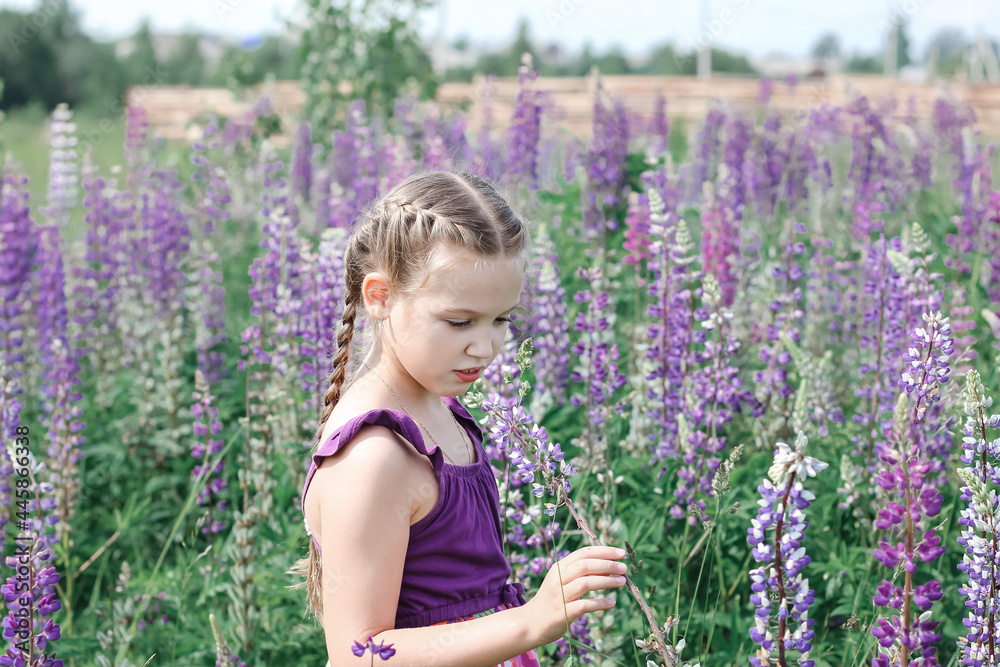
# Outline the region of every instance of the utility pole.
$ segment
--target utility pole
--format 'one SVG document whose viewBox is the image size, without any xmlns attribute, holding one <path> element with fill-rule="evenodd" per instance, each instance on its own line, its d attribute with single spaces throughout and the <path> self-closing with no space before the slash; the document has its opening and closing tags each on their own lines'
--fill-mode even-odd
<svg viewBox="0 0 1000 667">
<path fill-rule="evenodd" d="M 884 57 L 884 76 L 889 77 L 895 77 L 897 68 L 898 37 L 899 25 L 894 15 L 890 20 L 890 28 L 888 32 Z"/>
<path fill-rule="evenodd" d="M 711 76 L 711 34 L 711 0 L 701 0 L 701 11 L 700 22 L 702 29 L 698 34 L 708 36 L 701 45 L 697 57 L 697 75 L 699 79 L 708 80 Z"/>
</svg>

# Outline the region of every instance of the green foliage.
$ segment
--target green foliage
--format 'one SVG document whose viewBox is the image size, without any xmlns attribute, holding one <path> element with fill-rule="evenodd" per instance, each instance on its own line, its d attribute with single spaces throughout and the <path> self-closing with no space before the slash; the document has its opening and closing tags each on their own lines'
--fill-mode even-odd
<svg viewBox="0 0 1000 667">
<path fill-rule="evenodd" d="M 305 112 L 317 141 L 325 141 L 334 125 L 344 117 L 347 101 L 354 99 L 364 100 L 370 112 L 391 115 L 395 98 L 406 87 L 416 88 L 424 98 L 433 95 L 436 85 L 429 57 L 421 44 L 415 28 L 416 12 L 432 5 L 432 0 L 306 0 L 306 28 L 300 46 L 303 61 L 302 82 L 306 97 Z"/>
<path fill-rule="evenodd" d="M 884 64 L 883 60 L 880 56 L 855 53 L 847 61 L 844 66 L 845 72 L 858 73 L 869 73 L 873 74 L 882 73 Z"/>
<path fill-rule="evenodd" d="M 193 86 L 202 85 L 206 74 L 206 62 L 200 46 L 201 35 L 197 33 L 188 31 L 181 35 L 179 42 L 173 53 L 163 64 L 165 75 L 164 83 L 171 84 L 185 84 Z"/>
</svg>

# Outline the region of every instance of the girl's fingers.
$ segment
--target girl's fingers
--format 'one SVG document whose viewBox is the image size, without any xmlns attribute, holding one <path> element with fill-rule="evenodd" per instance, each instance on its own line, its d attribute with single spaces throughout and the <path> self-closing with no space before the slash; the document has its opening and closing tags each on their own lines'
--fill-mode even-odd
<svg viewBox="0 0 1000 667">
<path fill-rule="evenodd" d="M 603 598 L 594 598 L 582 599 L 567 603 L 566 608 L 566 614 L 570 617 L 571 621 L 586 613 L 609 609 L 613 607 L 615 603 L 614 599 L 601 597 Z"/>
<path fill-rule="evenodd" d="M 589 559 L 580 560 L 561 568 L 564 582 L 584 576 L 595 575 L 607 575 L 624 574 L 623 564 L 616 561 L 603 559 L 587 558 Z"/>
<path fill-rule="evenodd" d="M 619 560 L 628 554 L 625 550 L 607 546 L 589 546 L 578 549 L 567 556 L 560 562 L 572 562 L 581 559 L 592 559 Z"/>
<path fill-rule="evenodd" d="M 598 590 L 620 588 L 626 584 L 625 576 L 590 576 L 577 579 L 565 585 L 564 590 L 567 601 L 580 599 L 587 593 Z"/>
</svg>

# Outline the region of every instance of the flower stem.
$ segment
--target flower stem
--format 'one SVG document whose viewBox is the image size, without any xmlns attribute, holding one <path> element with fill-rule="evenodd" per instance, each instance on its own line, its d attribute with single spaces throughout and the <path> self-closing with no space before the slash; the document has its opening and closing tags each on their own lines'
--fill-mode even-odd
<svg viewBox="0 0 1000 667">
<path fill-rule="evenodd" d="M 776 524 L 775 541 L 775 552 L 774 567 L 778 584 L 779 598 L 778 604 L 783 606 L 787 603 L 782 566 L 781 542 L 783 523 L 787 509 L 789 495 L 794 483 L 796 472 L 792 471 L 790 475 L 785 492 L 782 498 L 782 507 Z M 778 666 L 786 667 L 784 637 L 786 633 L 786 617 L 781 616 L 779 611 L 779 624 L 777 641 L 778 645 Z"/>
<path fill-rule="evenodd" d="M 626 584 L 630 592 L 641 608 L 651 628 L 657 643 L 656 647 L 667 665 L 671 664 L 673 658 L 669 655 L 663 633 L 655 618 L 651 609 L 643 596 L 632 580 L 626 575 Z M 563 495 L 564 502 L 577 524 L 596 546 L 604 546 L 600 540 L 580 516 L 574 504 L 568 496 Z"/>
</svg>

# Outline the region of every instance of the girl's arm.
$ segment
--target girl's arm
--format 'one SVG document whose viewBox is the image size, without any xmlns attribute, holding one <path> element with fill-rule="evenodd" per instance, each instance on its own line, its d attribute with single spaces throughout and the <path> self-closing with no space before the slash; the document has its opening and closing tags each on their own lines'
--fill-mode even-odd
<svg viewBox="0 0 1000 667">
<path fill-rule="evenodd" d="M 566 614 L 571 622 L 585 612 L 610 608 L 608 599 L 579 599 L 589 591 L 624 585 L 610 575 L 625 571 L 625 565 L 614 561 L 625 553 L 609 547 L 586 547 L 569 555 L 550 570 L 535 597 L 526 605 L 462 623 L 431 627 L 393 630 L 411 521 L 428 486 L 417 484 L 415 472 L 425 463 L 387 428 L 370 426 L 363 428 L 343 451 L 327 459 L 316 473 L 311 487 L 320 492 L 322 546 L 324 630 L 331 667 L 361 667 L 363 662 L 350 651 L 354 641 L 365 642 L 371 635 L 378 641 L 394 643 L 396 653 L 387 667 L 490 667 L 560 637 L 566 629 Z"/>
</svg>

